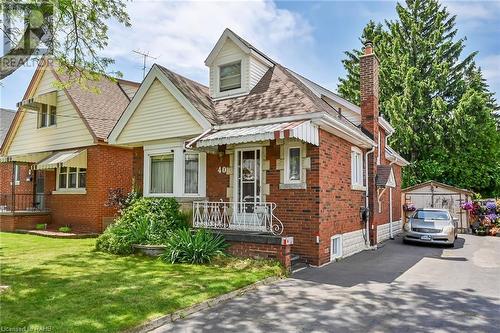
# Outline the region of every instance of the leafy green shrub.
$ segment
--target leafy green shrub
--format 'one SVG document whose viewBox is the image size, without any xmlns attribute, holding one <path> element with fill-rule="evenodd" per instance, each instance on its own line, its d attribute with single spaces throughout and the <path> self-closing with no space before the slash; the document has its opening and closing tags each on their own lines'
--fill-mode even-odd
<svg viewBox="0 0 500 333">
<path fill-rule="evenodd" d="M 43 223 L 38 223 L 37 225 L 36 223 L 35 229 L 38 230 L 45 230 L 47 226 L 47 224 Z"/>
<path fill-rule="evenodd" d="M 172 263 L 186 263 L 197 264 L 210 262 L 213 257 L 223 254 L 223 252 L 228 246 L 228 245 L 220 234 L 215 234 L 204 229 L 200 229 L 194 232 L 186 228 L 172 232 L 171 236 L 166 243 L 167 249 L 161 258 L 166 261 Z"/>
<path fill-rule="evenodd" d="M 60 232 L 67 233 L 71 232 L 71 230 L 72 230 L 70 226 L 63 226 L 58 229 Z"/>
<path fill-rule="evenodd" d="M 185 222 L 179 209 L 180 206 L 174 198 L 136 198 L 130 205 L 122 211 L 122 215 L 117 219 L 115 223 L 109 226 L 101 236 L 96 240 L 96 249 L 102 251 L 118 254 L 129 254 L 133 252 L 132 244 L 146 244 L 150 245 L 163 244 L 167 241 L 170 235 L 171 231 L 185 226 Z"/>
</svg>

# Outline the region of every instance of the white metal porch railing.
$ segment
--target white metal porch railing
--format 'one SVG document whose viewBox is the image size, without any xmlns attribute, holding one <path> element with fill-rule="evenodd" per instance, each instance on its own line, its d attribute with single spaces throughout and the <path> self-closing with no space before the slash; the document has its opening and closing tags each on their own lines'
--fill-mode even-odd
<svg viewBox="0 0 500 333">
<path fill-rule="evenodd" d="M 201 228 L 262 232 L 272 233 L 279 236 L 283 231 L 283 223 L 273 214 L 277 204 L 269 202 L 252 203 L 244 202 L 219 202 L 195 201 L 193 204 L 193 226 Z"/>
</svg>

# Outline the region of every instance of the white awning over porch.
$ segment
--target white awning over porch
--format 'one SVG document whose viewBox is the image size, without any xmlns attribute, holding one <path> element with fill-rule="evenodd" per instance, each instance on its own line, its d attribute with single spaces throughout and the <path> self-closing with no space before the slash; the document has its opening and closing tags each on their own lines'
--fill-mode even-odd
<svg viewBox="0 0 500 333">
<path fill-rule="evenodd" d="M 0 162 L 17 162 L 32 163 L 36 163 L 48 157 L 51 154 L 48 152 L 42 152 L 40 153 L 35 153 L 20 155 L 8 156 L 4 156 L 0 157 Z"/>
<path fill-rule="evenodd" d="M 57 168 L 59 165 L 67 167 L 72 167 L 87 168 L 87 149 L 81 150 L 75 150 L 58 152 L 53 154 L 47 158 L 41 161 L 37 165 L 37 169 L 41 170 L 46 169 Z"/>
<path fill-rule="evenodd" d="M 277 123 L 271 124 L 222 130 L 208 134 L 198 139 L 195 143 L 197 147 L 209 147 L 227 144 L 234 144 L 270 140 L 276 139 L 295 138 L 308 143 L 319 146 L 319 137 L 318 126 L 308 120 L 306 121 L 301 121 Z"/>
</svg>

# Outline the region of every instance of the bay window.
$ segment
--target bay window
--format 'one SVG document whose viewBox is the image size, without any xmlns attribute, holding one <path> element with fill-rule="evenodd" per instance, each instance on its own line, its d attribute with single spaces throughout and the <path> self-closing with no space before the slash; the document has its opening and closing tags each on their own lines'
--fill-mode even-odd
<svg viewBox="0 0 500 333">
<path fill-rule="evenodd" d="M 144 181 L 145 195 L 156 196 L 183 197 L 197 197 L 204 196 L 205 191 L 204 187 L 205 181 L 205 153 L 200 153 L 192 151 L 187 151 L 183 148 L 179 147 L 168 148 L 145 150 L 144 169 L 145 167 Z"/>
<path fill-rule="evenodd" d="M 174 154 L 164 154 L 166 155 L 151 156 L 151 176 L 150 193 L 173 193 L 173 185 L 174 163 Z"/>
<path fill-rule="evenodd" d="M 198 193 L 199 156 L 198 154 L 185 154 L 184 159 L 184 169 L 185 187 L 184 192 L 187 194 L 194 194 Z"/>
</svg>

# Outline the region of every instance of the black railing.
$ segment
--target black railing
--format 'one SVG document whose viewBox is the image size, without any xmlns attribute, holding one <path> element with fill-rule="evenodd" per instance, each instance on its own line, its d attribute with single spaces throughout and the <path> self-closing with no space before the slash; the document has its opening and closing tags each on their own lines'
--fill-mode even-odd
<svg viewBox="0 0 500 333">
<path fill-rule="evenodd" d="M 21 211 L 28 212 L 47 211 L 46 206 L 46 194 L 0 194 L 0 212 L 19 212 Z"/>
</svg>

